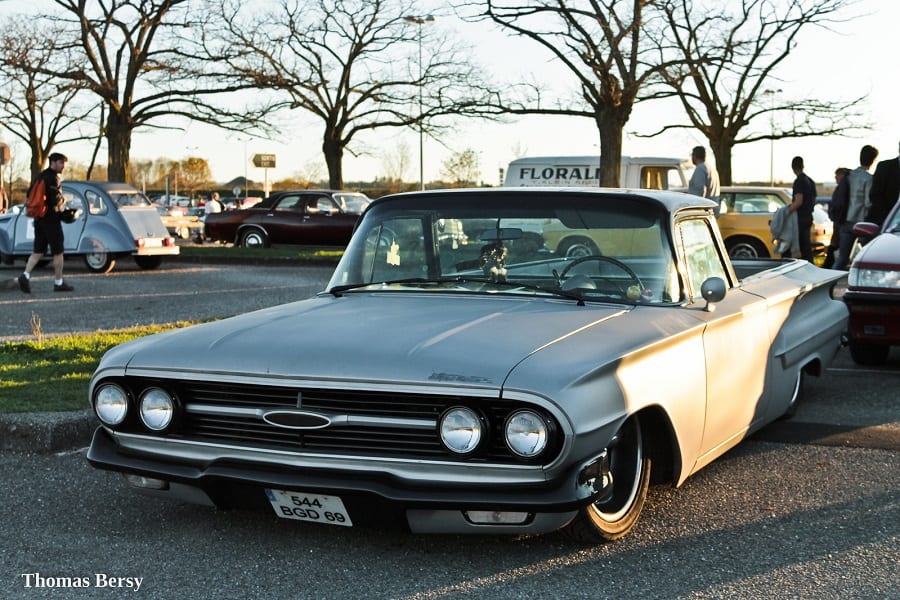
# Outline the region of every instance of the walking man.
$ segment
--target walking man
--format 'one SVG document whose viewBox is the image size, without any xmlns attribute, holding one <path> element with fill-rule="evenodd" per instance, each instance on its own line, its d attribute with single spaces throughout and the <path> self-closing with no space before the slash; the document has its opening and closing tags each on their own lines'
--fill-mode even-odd
<svg viewBox="0 0 900 600">
<path fill-rule="evenodd" d="M 72 291 L 73 287 L 63 281 L 64 242 L 60 213 L 64 208 L 65 200 L 62 195 L 60 175 L 64 169 L 68 160 L 66 156 L 60 153 L 52 153 L 49 157 L 49 167 L 40 173 L 39 178 L 42 178 L 46 189 L 46 199 L 47 211 L 43 217 L 34 219 L 34 237 L 33 252 L 27 260 L 25 270 L 16 280 L 22 292 L 31 293 L 30 279 L 32 271 L 39 261 L 43 259 L 48 246 L 51 252 L 55 278 L 53 288 L 55 292 L 65 292 Z"/>
</svg>

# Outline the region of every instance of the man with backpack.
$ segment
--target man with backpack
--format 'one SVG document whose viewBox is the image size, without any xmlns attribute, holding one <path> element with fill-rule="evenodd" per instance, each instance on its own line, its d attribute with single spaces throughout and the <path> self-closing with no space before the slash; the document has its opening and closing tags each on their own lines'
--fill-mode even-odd
<svg viewBox="0 0 900 600">
<path fill-rule="evenodd" d="M 43 259 L 49 245 L 52 258 L 55 278 L 53 288 L 55 292 L 65 292 L 72 291 L 73 287 L 63 281 L 64 243 L 60 214 L 64 207 L 66 199 L 62 196 L 60 174 L 64 169 L 68 160 L 66 156 L 60 153 L 51 153 L 49 157 L 49 167 L 40 173 L 39 178 L 44 182 L 46 211 L 44 215 L 34 219 L 34 239 L 33 252 L 27 260 L 25 270 L 16 280 L 22 292 L 31 293 L 30 280 L 31 272 L 39 261 Z"/>
</svg>

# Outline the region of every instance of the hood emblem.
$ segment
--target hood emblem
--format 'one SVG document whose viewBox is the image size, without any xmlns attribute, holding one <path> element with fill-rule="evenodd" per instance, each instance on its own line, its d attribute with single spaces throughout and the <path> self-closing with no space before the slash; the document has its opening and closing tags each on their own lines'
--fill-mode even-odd
<svg viewBox="0 0 900 600">
<path fill-rule="evenodd" d="M 309 430 L 327 428 L 331 423 L 331 419 L 322 415 L 309 412 L 286 410 L 269 411 L 263 415 L 263 420 L 268 423 L 274 426 L 288 429 Z"/>
</svg>

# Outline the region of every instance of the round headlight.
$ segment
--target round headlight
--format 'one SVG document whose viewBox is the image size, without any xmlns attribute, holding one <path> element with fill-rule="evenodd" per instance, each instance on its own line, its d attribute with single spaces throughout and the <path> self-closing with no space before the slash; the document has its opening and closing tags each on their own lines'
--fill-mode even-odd
<svg viewBox="0 0 900 600">
<path fill-rule="evenodd" d="M 112 426 L 116 426 L 123 422 L 126 416 L 128 408 L 128 396 L 124 389 L 115 384 L 107 384 L 102 386 L 95 392 L 94 405 L 95 411 L 98 417 L 105 425 Z"/>
<path fill-rule="evenodd" d="M 445 447 L 456 454 L 468 454 L 477 449 L 483 437 L 484 425 L 476 412 L 466 407 L 455 407 L 448 410 L 442 415 L 439 425 L 440 437 Z"/>
<path fill-rule="evenodd" d="M 150 388 L 142 394 L 140 402 L 140 412 L 141 420 L 148 429 L 155 431 L 160 431 L 166 429 L 171 422 L 174 415 L 175 404 L 173 399 L 167 392 L 160 388 Z"/>
<path fill-rule="evenodd" d="M 505 432 L 507 444 L 511 451 L 520 457 L 532 458 L 542 453 L 547 446 L 548 438 L 548 425 L 544 418 L 534 412 L 527 410 L 514 412 L 506 421 Z"/>
</svg>

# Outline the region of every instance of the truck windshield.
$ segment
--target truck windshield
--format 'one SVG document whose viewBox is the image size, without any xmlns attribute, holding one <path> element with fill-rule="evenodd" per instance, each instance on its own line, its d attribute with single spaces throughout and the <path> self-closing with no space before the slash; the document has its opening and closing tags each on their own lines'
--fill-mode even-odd
<svg viewBox="0 0 900 600">
<path fill-rule="evenodd" d="M 667 232 L 668 213 L 655 204 L 635 197 L 573 196 L 544 197 L 539 194 L 457 194 L 450 193 L 395 197 L 372 205 L 363 218 L 329 284 L 329 291 L 371 290 L 521 294 L 577 298 L 587 301 L 607 301 L 648 304 L 677 302 L 680 297 L 679 281 Z"/>
</svg>

